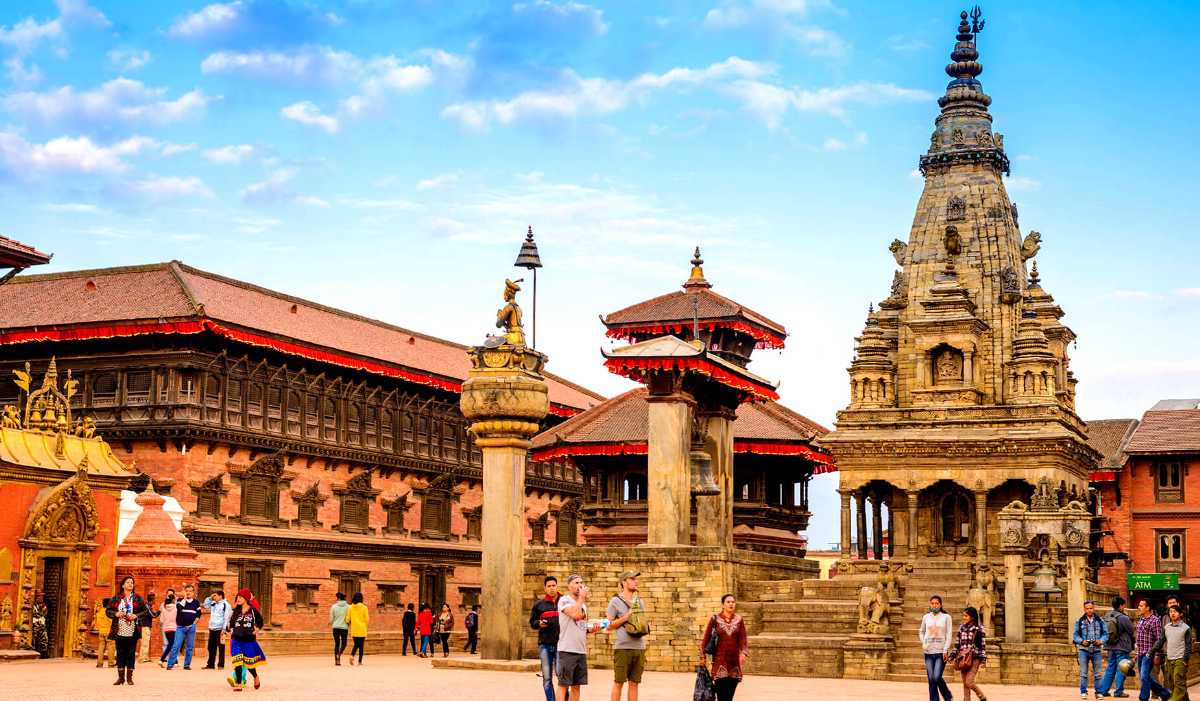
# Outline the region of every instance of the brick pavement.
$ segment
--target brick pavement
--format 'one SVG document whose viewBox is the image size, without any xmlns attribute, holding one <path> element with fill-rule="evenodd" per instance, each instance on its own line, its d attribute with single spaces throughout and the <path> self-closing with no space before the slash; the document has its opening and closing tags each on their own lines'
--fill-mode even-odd
<svg viewBox="0 0 1200 701">
<path fill-rule="evenodd" d="M 93 663 L 58 660 L 0 664 L 0 685 L 5 697 L 23 701 L 131 699 L 178 701 L 235 697 L 243 700 L 322 699 L 333 701 L 386 698 L 408 701 L 445 701 L 474 698 L 478 701 L 536 701 L 541 698 L 540 680 L 535 674 L 432 669 L 428 662 L 409 656 L 368 656 L 364 667 L 334 667 L 328 657 L 292 656 L 271 658 L 269 665 L 262 669 L 263 689 L 233 693 L 220 672 L 200 669 L 167 671 L 153 665 L 138 668 L 135 687 L 111 686 L 116 670 L 95 668 Z M 839 701 L 879 701 L 883 699 L 907 699 L 920 701 L 926 697 L 925 684 L 853 680 L 750 676 L 743 683 L 736 698 L 747 701 L 792 701 L 801 695 L 811 698 L 835 698 Z M 641 701 L 683 701 L 691 698 L 694 676 L 680 673 L 648 673 L 642 688 Z M 1072 687 L 985 686 L 989 701 L 1060 701 L 1077 698 Z M 607 701 L 612 681 L 612 670 L 593 670 L 582 701 Z M 961 686 L 951 684 L 957 700 L 961 698 Z"/>
</svg>

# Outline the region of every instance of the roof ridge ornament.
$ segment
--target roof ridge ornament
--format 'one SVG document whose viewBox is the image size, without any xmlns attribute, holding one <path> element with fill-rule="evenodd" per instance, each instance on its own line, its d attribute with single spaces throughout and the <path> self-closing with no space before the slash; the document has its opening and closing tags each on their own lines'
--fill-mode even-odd
<svg viewBox="0 0 1200 701">
<path fill-rule="evenodd" d="M 684 290 L 701 289 L 709 289 L 713 286 L 706 279 L 702 267 L 704 261 L 701 257 L 700 248 L 696 245 L 691 262 L 692 267 L 689 279 L 683 284 Z"/>
</svg>

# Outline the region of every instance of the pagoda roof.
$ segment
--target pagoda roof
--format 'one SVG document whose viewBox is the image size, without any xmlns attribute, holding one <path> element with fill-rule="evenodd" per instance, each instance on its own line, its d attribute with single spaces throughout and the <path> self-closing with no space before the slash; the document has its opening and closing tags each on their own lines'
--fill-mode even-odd
<svg viewBox="0 0 1200 701">
<path fill-rule="evenodd" d="M 1127 458 L 1125 449 L 1139 423 L 1137 419 L 1107 419 L 1087 421 L 1088 444 L 1103 456 L 1098 468 L 1092 471 L 1089 478 L 1091 482 L 1115 481 L 1117 472 L 1122 469 Z"/>
<path fill-rule="evenodd" d="M 114 455 L 109 445 L 99 437 L 87 438 L 64 433 L 5 427 L 0 429 L 0 462 L 21 466 L 59 470 L 73 474 L 83 467 L 89 475 L 119 477 L 134 477 L 134 472 Z"/>
<path fill-rule="evenodd" d="M 783 326 L 737 302 L 712 291 L 710 284 L 704 277 L 697 248 L 691 276 L 683 285 L 681 290 L 661 295 L 608 314 L 602 320 L 608 330 L 606 335 L 616 338 L 631 338 L 633 334 L 654 334 L 677 333 L 696 324 L 702 328 L 727 327 L 752 336 L 764 347 L 782 348 L 787 334 Z"/>
<path fill-rule="evenodd" d="M 634 388 L 535 436 L 532 442 L 532 460 L 539 461 L 582 455 L 641 455 L 647 453 L 649 404 L 647 388 Z M 833 459 L 819 446 L 819 439 L 827 433 L 828 429 L 776 402 L 761 402 L 739 405 L 733 425 L 735 453 L 802 456 L 817 464 L 816 473 L 836 471 Z"/>
<path fill-rule="evenodd" d="M 458 393 L 471 368 L 466 346 L 171 261 L 157 264 L 19 276 L 0 288 L 0 344 L 134 336 L 145 334 L 192 334 L 208 332 L 235 341 L 317 361 L 395 378 Z M 569 416 L 599 403 L 604 396 L 546 372 L 552 415 Z"/>
<path fill-rule="evenodd" d="M 52 255 L 44 253 L 32 247 L 0 235 L 0 267 L 11 268 L 21 268 L 48 263 Z"/>
<path fill-rule="evenodd" d="M 776 385 L 742 367 L 706 350 L 700 341 L 689 343 L 671 335 L 667 335 L 628 345 L 609 351 L 601 350 L 606 359 L 605 366 L 612 372 L 642 383 L 647 372 L 658 371 L 669 371 L 694 372 L 741 393 L 743 401 L 756 401 L 777 400 Z"/>
<path fill-rule="evenodd" d="M 1133 454 L 1200 454 L 1200 409 L 1175 409 L 1171 410 L 1152 410 L 1145 413 L 1126 446 L 1126 452 Z"/>
</svg>

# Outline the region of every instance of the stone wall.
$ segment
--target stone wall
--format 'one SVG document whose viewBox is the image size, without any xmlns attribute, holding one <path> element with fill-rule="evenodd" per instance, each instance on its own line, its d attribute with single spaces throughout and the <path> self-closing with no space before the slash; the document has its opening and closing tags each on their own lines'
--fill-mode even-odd
<svg viewBox="0 0 1200 701">
<path fill-rule="evenodd" d="M 647 668 L 654 671 L 692 671 L 699 653 L 699 639 L 707 618 L 718 610 L 722 595 L 736 591 L 737 582 L 744 580 L 793 579 L 816 576 L 819 568 L 816 563 L 793 558 L 720 547 L 612 547 L 532 548 L 525 553 L 525 576 L 529 607 L 541 595 L 543 578 L 549 574 L 557 577 L 564 592 L 567 574 L 579 573 L 592 591 L 588 614 L 590 618 L 603 618 L 609 600 L 618 588 L 617 577 L 621 571 L 628 569 L 642 572 L 639 592 L 645 601 L 651 632 L 648 637 Z M 612 664 L 611 635 L 599 635 L 589 638 L 589 666 L 608 669 Z M 536 633 L 530 630 L 523 647 L 525 657 L 536 657 Z"/>
</svg>

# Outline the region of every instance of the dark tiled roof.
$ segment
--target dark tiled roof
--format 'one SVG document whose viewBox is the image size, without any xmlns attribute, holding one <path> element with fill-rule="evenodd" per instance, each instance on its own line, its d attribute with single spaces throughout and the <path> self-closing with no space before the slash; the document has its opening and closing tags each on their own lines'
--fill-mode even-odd
<svg viewBox="0 0 1200 701">
<path fill-rule="evenodd" d="M 0 235 L 0 267 L 25 267 L 47 263 L 51 258 L 50 254 L 43 253 L 32 247 Z"/>
<path fill-rule="evenodd" d="M 1110 419 L 1087 421 L 1088 444 L 1103 455 L 1100 467 L 1103 470 L 1118 470 L 1123 467 L 1126 457 L 1124 450 L 1125 446 L 1138 424 L 1137 419 Z"/>
<path fill-rule="evenodd" d="M 1126 453 L 1200 453 L 1200 409 L 1177 409 L 1162 411 L 1147 411 L 1126 446 Z"/>
<path fill-rule="evenodd" d="M 609 326 L 644 324 L 659 322 L 692 322 L 694 313 L 698 316 L 698 321 L 741 318 L 764 327 L 781 336 L 787 336 L 783 326 L 744 306 L 706 288 L 692 288 L 686 291 L 676 291 L 635 304 L 605 316 L 604 323 Z M 698 311 L 693 309 L 693 299 L 699 299 Z"/>
<path fill-rule="evenodd" d="M 604 402 L 593 408 L 541 433 L 533 439 L 533 448 L 538 449 L 564 443 L 639 443 L 647 441 L 648 411 L 647 392 L 646 388 L 636 388 Z M 776 402 L 741 404 L 737 411 L 737 420 L 733 422 L 734 440 L 771 441 L 789 441 L 816 444 L 829 430 Z"/>
<path fill-rule="evenodd" d="M 190 267 L 177 262 L 150 265 L 19 276 L 0 288 L 0 326 L 1 330 L 204 317 L 260 332 L 463 381 L 470 367 L 465 346 Z M 600 402 L 603 396 L 548 373 L 550 401 L 563 406 L 584 410 Z"/>
</svg>

